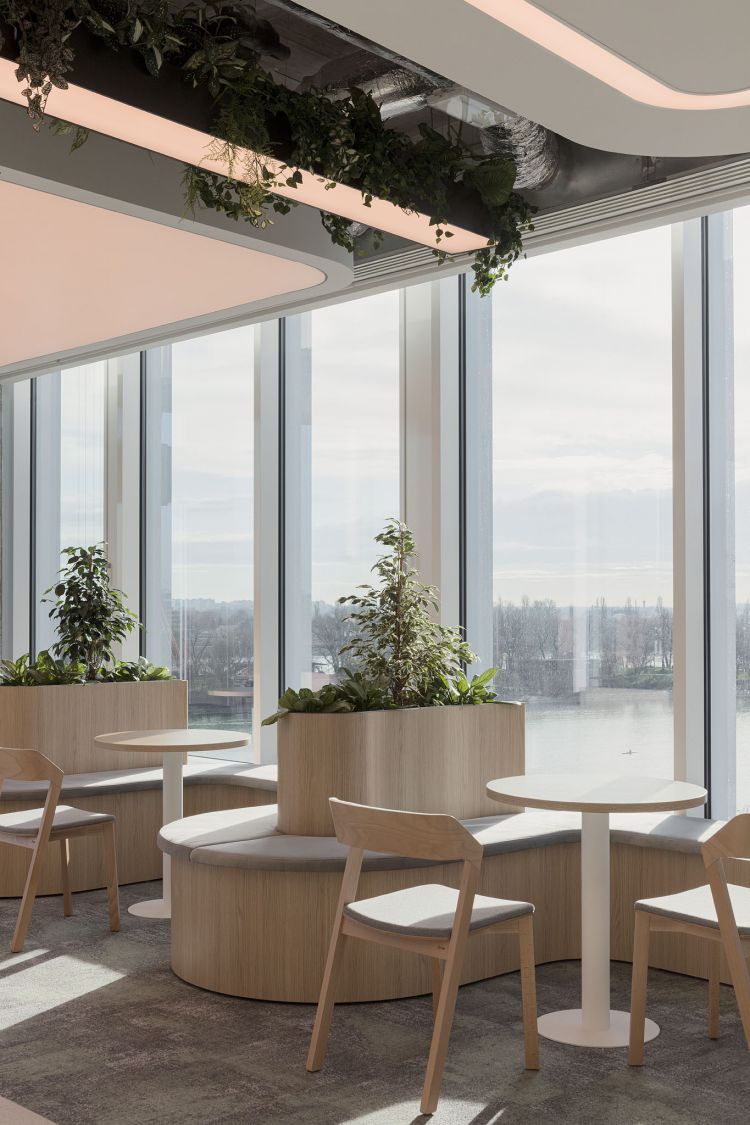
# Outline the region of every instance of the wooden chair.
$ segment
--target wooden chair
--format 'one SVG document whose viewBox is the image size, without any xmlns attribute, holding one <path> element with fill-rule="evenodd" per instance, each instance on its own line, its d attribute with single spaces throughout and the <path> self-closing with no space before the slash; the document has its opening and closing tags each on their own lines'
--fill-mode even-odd
<svg viewBox="0 0 750 1125">
<path fill-rule="evenodd" d="M 0 842 L 33 850 L 10 951 L 17 953 L 23 949 L 40 877 L 43 857 L 49 841 L 59 843 L 65 917 L 72 915 L 72 899 L 69 871 L 69 840 L 74 837 L 96 832 L 101 833 L 108 901 L 110 931 L 120 930 L 119 900 L 115 845 L 115 819 L 111 814 L 89 812 L 58 804 L 65 772 L 38 751 L 0 748 L 0 791 L 5 780 L 50 782 L 44 808 L 0 815 Z"/>
<path fill-rule="evenodd" d="M 533 937 L 533 904 L 476 896 L 484 847 L 453 816 L 384 810 L 330 799 L 330 805 L 338 840 L 349 848 L 307 1062 L 308 1071 L 320 1070 L 325 1055 L 345 939 L 355 938 L 426 956 L 432 960 L 434 1024 L 420 1111 L 431 1115 L 437 1107 L 467 940 L 477 933 L 518 933 L 519 940 L 526 1069 L 539 1069 Z M 437 884 L 419 886 L 357 901 L 356 894 L 365 850 L 444 862 L 464 861 L 459 890 Z"/>
<path fill-rule="evenodd" d="M 728 883 L 723 861 L 727 858 L 750 859 L 750 814 L 740 814 L 713 833 L 701 847 L 709 881 L 707 885 L 674 894 L 636 902 L 631 1004 L 629 1061 L 631 1065 L 643 1065 L 644 1036 L 649 940 L 651 932 L 682 933 L 710 940 L 708 996 L 708 1036 L 719 1038 L 719 1000 L 721 952 L 723 948 L 728 964 L 747 1044 L 750 1050 L 750 975 L 746 959 L 750 954 L 750 889 Z"/>
</svg>

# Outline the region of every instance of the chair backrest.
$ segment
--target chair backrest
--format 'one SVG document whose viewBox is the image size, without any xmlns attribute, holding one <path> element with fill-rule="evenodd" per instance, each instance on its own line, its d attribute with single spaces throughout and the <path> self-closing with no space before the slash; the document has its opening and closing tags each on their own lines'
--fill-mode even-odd
<svg viewBox="0 0 750 1125">
<path fill-rule="evenodd" d="M 0 747 L 0 787 L 5 780 L 44 781 L 63 783 L 64 771 L 44 755 L 36 750 L 9 748 Z"/>
<path fill-rule="evenodd" d="M 464 861 L 479 869 L 482 860 L 483 847 L 457 819 L 447 814 L 417 813 L 366 806 L 330 798 L 329 802 L 338 840 L 354 848 L 399 855 L 411 858 L 449 862 Z"/>
<path fill-rule="evenodd" d="M 712 864 L 727 858 L 750 859 L 750 813 L 744 813 L 736 816 L 711 835 L 701 847 L 705 865 L 708 869 Z"/>
</svg>

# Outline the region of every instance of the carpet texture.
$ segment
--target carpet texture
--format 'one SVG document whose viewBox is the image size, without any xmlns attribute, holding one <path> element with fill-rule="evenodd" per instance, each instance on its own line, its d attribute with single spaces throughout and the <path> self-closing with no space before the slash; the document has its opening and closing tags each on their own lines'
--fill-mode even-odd
<svg viewBox="0 0 750 1125">
<path fill-rule="evenodd" d="M 0 956 L 0 1094 L 59 1125 L 345 1125 L 421 1125 L 419 1102 L 431 1027 L 431 1001 L 424 999 L 342 1006 L 336 1010 L 326 1066 L 318 1075 L 307 1075 L 304 1064 L 313 1017 L 312 1006 L 251 1002 L 203 992 L 180 981 L 169 970 L 169 923 L 135 918 L 125 911 L 130 902 L 159 895 L 160 883 L 122 889 L 123 929 L 114 936 L 108 932 L 103 891 L 75 895 L 75 916 L 64 920 L 59 897 L 37 900 L 25 953 Z M 519 981 L 517 973 L 461 989 L 440 1104 L 432 1121 L 438 1125 L 745 1125 L 750 1119 L 750 1065 L 731 989 L 722 988 L 722 1037 L 714 1043 L 706 1038 L 706 989 L 703 983 L 653 970 L 650 977 L 649 1015 L 661 1025 L 662 1034 L 646 1047 L 646 1067 L 629 1069 L 624 1050 L 581 1050 L 541 1040 L 542 1070 L 530 1074 L 523 1071 Z M 539 1011 L 577 1007 L 580 969 L 577 963 L 558 963 L 538 968 Z M 629 1006 L 629 966 L 613 965 L 613 1004 L 620 1009 Z M 0 944 L 8 948 L 18 902 L 0 899 Z"/>
</svg>

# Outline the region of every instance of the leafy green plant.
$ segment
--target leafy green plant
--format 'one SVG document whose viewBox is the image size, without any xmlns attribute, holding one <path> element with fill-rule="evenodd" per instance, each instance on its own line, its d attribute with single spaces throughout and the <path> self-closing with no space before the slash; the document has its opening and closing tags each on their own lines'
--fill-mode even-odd
<svg viewBox="0 0 750 1125">
<path fill-rule="evenodd" d="M 152 664 L 141 656 L 137 661 L 124 661 L 116 660 L 113 668 L 101 670 L 99 678 L 107 682 L 145 682 L 171 680 L 171 674 L 168 668 Z"/>
<path fill-rule="evenodd" d="M 409 213 L 428 213 L 438 242 L 434 253 L 443 261 L 450 249 L 449 215 L 456 190 L 471 199 L 488 242 L 473 255 L 474 289 L 486 295 L 523 251 L 522 234 L 531 229 L 533 208 L 513 189 L 517 171 L 513 160 L 502 154 L 487 154 L 467 144 L 459 129 L 445 135 L 423 123 L 416 138 L 386 126 L 374 97 L 354 86 L 344 98 L 325 89 L 292 90 L 260 65 L 262 57 L 284 58 L 288 53 L 272 26 L 243 5 L 227 2 L 172 5 L 163 0 L 51 0 L 0 0 L 0 47 L 3 24 L 15 45 L 18 77 L 34 129 L 40 129 L 51 89 L 64 90 L 75 71 L 75 38 L 88 33 L 158 79 L 166 66 L 178 70 L 186 86 L 206 91 L 213 101 L 212 134 L 219 139 L 206 156 L 223 164 L 228 175 L 217 175 L 204 167 L 186 167 L 184 183 L 188 209 L 202 205 L 262 229 L 272 221 L 273 213 L 287 213 L 294 203 L 273 193 L 278 187 L 297 189 L 302 181 L 301 169 L 314 174 L 332 193 L 340 183 L 359 190 L 366 207 L 378 196 Z M 354 250 L 353 224 L 340 216 L 321 210 L 321 219 L 333 242 Z M 86 130 L 55 122 L 56 130 L 74 132 L 73 149 L 85 142 Z M 284 137 L 283 154 L 279 152 L 278 138 Z"/>
<path fill-rule="evenodd" d="M 359 587 L 356 593 L 339 599 L 339 604 L 353 606 L 349 619 L 357 630 L 353 639 L 340 650 L 355 662 L 356 671 L 345 668 L 342 682 L 326 685 L 317 691 L 288 689 L 279 701 L 279 710 L 263 721 L 266 726 L 291 713 L 334 713 L 412 707 L 476 705 L 494 700 L 495 694 L 490 685 L 497 669 L 491 668 L 468 680 L 464 668 L 477 659 L 459 629 L 443 626 L 434 619 L 439 607 L 437 588 L 421 583 L 414 561 L 416 550 L 412 532 L 399 520 L 390 520 L 375 541 L 387 549 L 372 567 L 379 583 Z"/>
<path fill-rule="evenodd" d="M 139 624 L 135 614 L 124 606 L 124 594 L 110 585 L 110 566 L 102 543 L 88 547 L 68 547 L 61 553 L 67 557 L 67 564 L 60 572 L 60 581 L 44 593 L 54 595 L 54 599 L 45 597 L 44 601 L 52 605 L 49 616 L 55 624 L 59 638 L 52 651 L 70 663 L 84 665 L 86 680 L 96 680 L 103 665 L 114 662 L 113 647 L 124 640 Z"/>
<path fill-rule="evenodd" d="M 0 685 L 5 686 L 28 686 L 33 682 L 30 677 L 29 672 L 29 664 L 30 654 L 26 653 L 15 660 L 5 659 L 0 662 Z"/>
<path fill-rule="evenodd" d="M 34 663 L 30 663 L 28 671 L 29 681 L 32 685 L 43 686 L 74 684 L 83 684 L 86 679 L 86 668 L 82 662 L 69 662 L 55 658 L 48 650 L 40 650 Z"/>
</svg>

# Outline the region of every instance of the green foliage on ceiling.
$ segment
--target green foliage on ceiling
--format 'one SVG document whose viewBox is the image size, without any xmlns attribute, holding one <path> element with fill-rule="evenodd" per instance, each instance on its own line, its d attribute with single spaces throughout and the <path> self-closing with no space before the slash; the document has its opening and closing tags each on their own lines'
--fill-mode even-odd
<svg viewBox="0 0 750 1125">
<path fill-rule="evenodd" d="M 422 583 L 413 564 L 416 552 L 413 535 L 401 521 L 390 520 L 375 541 L 386 549 L 372 568 L 377 584 L 359 586 L 354 594 L 339 599 L 339 604 L 353 607 L 349 618 L 356 630 L 353 638 L 340 652 L 351 660 L 357 671 L 344 670 L 342 681 L 318 689 L 287 690 L 280 699 L 278 711 L 263 721 L 266 726 L 291 713 L 346 713 L 397 708 L 472 705 L 493 701 L 496 696 L 490 685 L 497 669 L 491 668 L 469 680 L 463 668 L 477 659 L 459 629 L 443 626 L 434 619 L 439 607 L 437 588 Z"/>
<path fill-rule="evenodd" d="M 288 53 L 272 26 L 246 6 L 227 2 L 188 4 L 176 10 L 160 0 L 51 0 L 0 0 L 0 47 L 12 42 L 19 78 L 35 130 L 42 126 L 48 94 L 75 79 L 75 36 L 87 32 L 115 51 L 125 52 L 157 80 L 167 67 L 178 69 L 186 86 L 207 92 L 213 103 L 212 133 L 219 139 L 208 157 L 225 160 L 231 175 L 219 177 L 203 167 L 187 166 L 184 181 L 188 208 L 200 204 L 262 229 L 272 221 L 274 213 L 287 213 L 293 203 L 274 194 L 274 186 L 297 186 L 296 168 L 315 173 L 333 193 L 338 182 L 359 189 L 366 206 L 376 197 L 391 202 L 407 213 L 428 212 L 436 232 L 436 256 L 443 261 L 450 251 L 448 223 L 453 195 L 462 191 L 474 195 L 488 243 L 473 255 L 474 290 L 486 295 L 522 252 L 522 232 L 531 228 L 532 209 L 513 188 L 517 169 L 507 156 L 473 151 L 456 129 L 447 137 L 423 123 L 415 140 L 385 125 L 373 96 L 356 87 L 334 99 L 328 89 L 290 90 L 259 64 L 263 57 L 285 58 Z M 353 251 L 352 223 L 336 214 L 321 212 L 322 221 L 333 242 Z M 264 157 L 274 157 L 274 137 L 286 137 L 286 164 L 269 169 Z M 75 132 L 74 148 L 85 141 L 85 130 L 62 123 L 57 130 Z M 248 167 L 241 150 L 255 153 Z"/>
</svg>

